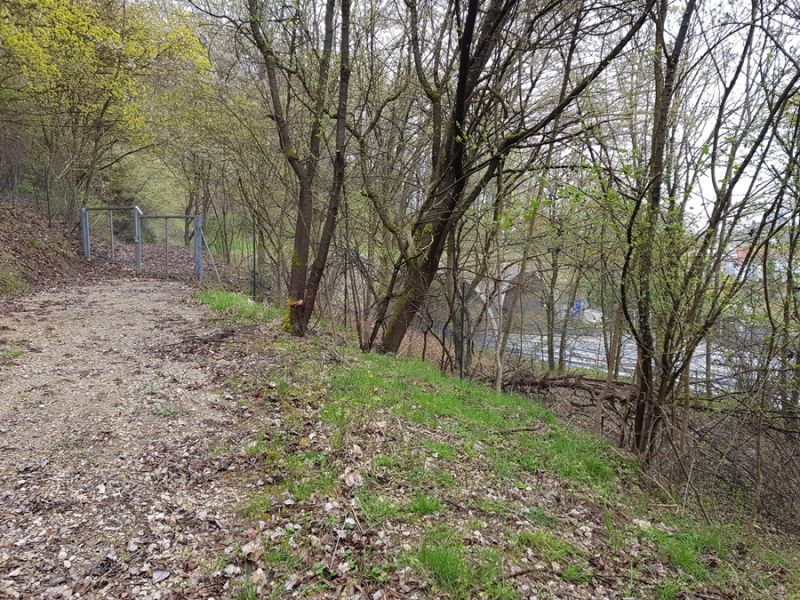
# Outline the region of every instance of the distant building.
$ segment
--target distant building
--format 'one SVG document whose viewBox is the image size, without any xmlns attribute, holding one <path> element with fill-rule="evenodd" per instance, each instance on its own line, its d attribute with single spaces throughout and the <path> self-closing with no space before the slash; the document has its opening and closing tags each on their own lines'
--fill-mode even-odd
<svg viewBox="0 0 800 600">
<path fill-rule="evenodd" d="M 745 279 L 751 281 L 761 281 L 763 277 L 763 250 L 758 250 L 755 256 L 749 256 L 751 249 L 746 247 L 735 247 L 722 260 L 720 268 L 721 272 L 732 277 L 736 277 L 746 267 Z M 788 268 L 788 258 L 779 252 L 770 252 L 768 260 L 768 266 L 773 274 L 778 278 L 783 279 Z M 800 274 L 800 263 L 794 269 L 796 274 Z"/>
</svg>

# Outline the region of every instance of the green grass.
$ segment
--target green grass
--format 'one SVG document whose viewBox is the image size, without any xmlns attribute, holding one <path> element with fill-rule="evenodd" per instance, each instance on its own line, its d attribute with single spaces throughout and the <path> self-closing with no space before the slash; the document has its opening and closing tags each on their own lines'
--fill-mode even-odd
<svg viewBox="0 0 800 600">
<path fill-rule="evenodd" d="M 457 597 L 467 597 L 470 587 L 469 583 L 470 575 L 468 568 L 465 562 L 463 547 L 428 539 L 424 543 L 418 554 L 419 561 L 443 590 Z"/>
<path fill-rule="evenodd" d="M 536 524 L 548 527 L 552 527 L 557 524 L 557 520 L 542 509 L 536 508 L 532 508 L 525 513 L 529 520 Z"/>
<path fill-rule="evenodd" d="M 336 415 L 341 427 L 358 410 L 366 412 L 388 408 L 396 416 L 417 423 L 451 432 L 461 440 L 460 446 L 464 448 L 482 448 L 493 464 L 496 475 L 501 478 L 513 477 L 519 472 L 551 471 L 567 480 L 605 492 L 612 490 L 623 471 L 632 471 L 633 463 L 625 461 L 610 451 L 607 442 L 589 434 L 568 429 L 558 423 L 552 413 L 525 397 L 513 394 L 499 394 L 484 386 L 444 376 L 432 365 L 416 360 L 398 360 L 392 357 L 366 354 L 354 364 L 340 370 L 334 378 L 331 394 L 334 402 L 325 408 L 328 423 L 333 422 L 332 415 Z M 445 460 L 455 460 L 454 445 L 427 439 L 422 442 L 423 448 Z M 538 422 L 546 425 L 541 431 L 513 433 L 509 430 L 534 427 Z"/>
<path fill-rule="evenodd" d="M 424 494 L 419 494 L 407 505 L 407 509 L 410 513 L 422 516 L 434 514 L 443 510 L 444 508 L 442 503 L 438 498 Z"/>
<path fill-rule="evenodd" d="M 172 406 L 163 406 L 154 410 L 153 413 L 154 415 L 159 417 L 166 418 L 172 417 L 178 415 L 180 412 L 179 408 Z"/>
<path fill-rule="evenodd" d="M 416 560 L 419 566 L 432 582 L 438 592 L 453 600 L 466 600 L 478 597 L 499 600 L 511 600 L 517 597 L 513 587 L 503 582 L 501 564 L 496 553 L 488 551 L 481 552 L 469 557 L 458 532 L 446 527 L 436 527 L 427 530 L 421 545 L 416 555 Z"/>
<path fill-rule="evenodd" d="M 20 357 L 24 354 L 24 351 L 19 349 L 11 349 L 3 352 L 0 356 L 0 365 L 7 365 L 11 363 L 11 361 Z"/>
<path fill-rule="evenodd" d="M 198 299 L 209 306 L 212 310 L 224 313 L 238 323 L 252 323 L 272 321 L 278 316 L 279 312 L 276 308 L 252 301 L 244 294 L 217 289 L 212 289 L 198 293 Z"/>
<path fill-rule="evenodd" d="M 285 539 L 277 544 L 269 546 L 265 546 L 264 551 L 264 559 L 267 564 L 273 567 L 279 567 L 287 572 L 304 567 L 302 558 L 298 556 L 289 543 L 288 539 Z"/>
<path fill-rule="evenodd" d="M 687 576 L 695 580 L 701 580 L 710 576 L 710 570 L 705 561 L 704 556 L 714 552 L 719 558 L 725 558 L 729 553 L 729 543 L 730 533 L 728 529 L 719 525 L 711 526 L 704 526 L 694 525 L 675 533 L 670 533 L 654 529 L 647 530 L 643 535 L 655 543 L 659 554 L 667 558 L 671 564 Z"/>
<path fill-rule="evenodd" d="M 28 290 L 28 286 L 21 278 L 17 271 L 13 270 L 12 268 L 0 265 L 0 295 L 6 295 L 13 296 L 23 294 Z"/>
<path fill-rule="evenodd" d="M 239 588 L 235 591 L 231 597 L 231 600 L 260 600 L 256 590 L 256 586 L 252 582 L 249 575 L 246 575 L 243 582 Z"/>
<path fill-rule="evenodd" d="M 308 359 L 286 378 L 290 393 L 280 404 L 284 421 L 293 434 L 266 439 L 258 434 L 245 449 L 267 471 L 281 475 L 251 498 L 244 511 L 249 518 L 270 520 L 290 518 L 305 523 L 300 532 L 265 549 L 266 561 L 274 569 L 276 580 L 316 563 L 312 582 L 303 582 L 303 593 L 331 583 L 330 565 L 302 543 L 308 522 L 326 529 L 340 527 L 344 515 L 318 510 L 327 497 L 352 499 L 359 527 L 377 531 L 387 522 L 408 531 L 408 543 L 391 555 L 371 556 L 368 549 L 350 549 L 344 558 L 362 579 L 383 582 L 398 567 L 411 567 L 430 584 L 426 591 L 432 597 L 465 600 L 469 598 L 512 599 L 522 578 L 508 577 L 520 568 L 520 559 L 528 554 L 547 564 L 557 562 L 553 575 L 579 587 L 596 578 L 588 559 L 599 551 L 617 555 L 637 539 L 643 541 L 642 559 L 628 566 L 631 575 L 619 584 L 635 593 L 644 575 L 639 569 L 653 561 L 664 564 L 667 571 L 647 585 L 648 597 L 676 598 L 689 589 L 714 589 L 754 591 L 775 589 L 742 567 L 739 560 L 726 560 L 731 547 L 741 547 L 730 528 L 704 526 L 670 510 L 656 516 L 646 493 L 623 496 L 617 484 L 624 477 L 636 482 L 635 462 L 622 457 L 600 438 L 565 427 L 546 409 L 522 395 L 498 394 L 483 385 L 445 377 L 433 365 L 336 347 L 345 358 L 322 371 L 314 355 L 327 341 L 323 336 L 301 342 L 283 338 L 274 343 Z M 585 540 L 572 545 L 560 526 L 568 521 L 556 507 L 552 516 L 537 506 L 537 485 L 553 485 L 553 478 L 567 484 L 564 498 L 579 497 L 599 508 L 609 500 L 591 550 L 582 550 Z M 356 442 L 364 450 L 358 461 L 364 484 L 351 489 L 338 478 L 345 465 L 353 466 L 351 449 Z M 295 440 L 320 424 L 333 449 L 325 454 L 298 445 Z M 626 514 L 639 499 L 647 519 L 658 526 L 641 528 L 626 525 Z M 315 382 L 320 404 L 317 418 L 298 408 L 305 405 L 309 380 Z M 500 527 L 502 540 L 486 547 L 474 532 L 487 527 Z M 218 308 L 238 317 L 228 300 L 239 295 L 226 293 Z M 466 514 L 455 508 L 460 502 L 482 514 Z M 287 493 L 297 502 L 293 505 L 284 504 Z M 780 565 L 782 572 L 790 571 L 789 562 Z M 790 574 L 785 587 L 793 591 Z M 523 518 L 530 522 L 526 532 Z"/>
<path fill-rule="evenodd" d="M 314 452 L 300 452 L 285 453 L 285 440 L 276 438 L 266 442 L 262 435 L 257 435 L 255 439 L 246 446 L 245 452 L 251 455 L 260 457 L 267 469 L 280 473 L 284 476 L 281 482 L 265 486 L 262 491 L 252 495 L 241 511 L 244 516 L 254 520 L 266 518 L 272 511 L 278 509 L 281 505 L 284 495 L 288 494 L 295 502 L 303 502 L 315 497 L 325 497 L 332 495 L 338 483 L 338 470 L 329 464 L 325 455 Z"/>
<path fill-rule="evenodd" d="M 561 574 L 562 579 L 569 582 L 577 584 L 585 584 L 589 582 L 591 578 L 591 572 L 580 566 L 575 564 L 571 564 L 566 566 Z"/>
<path fill-rule="evenodd" d="M 392 470 L 400 467 L 401 463 L 397 456 L 391 455 L 384 455 L 378 454 L 373 457 L 372 464 L 373 469 L 379 469 L 383 468 Z"/>
<path fill-rule="evenodd" d="M 246 504 L 242 510 L 244 516 L 254 520 L 266 518 L 275 505 L 276 500 L 274 494 L 269 490 L 251 495 Z"/>
<path fill-rule="evenodd" d="M 402 514 L 402 508 L 370 492 L 364 491 L 357 496 L 357 501 L 361 509 L 365 519 L 370 527 L 375 527 Z"/>
<path fill-rule="evenodd" d="M 505 503 L 487 499 L 481 499 L 476 502 L 477 508 L 484 512 L 491 514 L 504 515 L 511 514 L 511 511 Z"/>
<path fill-rule="evenodd" d="M 620 551 L 626 542 L 626 538 L 624 530 L 618 527 L 613 517 L 609 512 L 605 512 L 603 518 L 609 545 L 614 552 Z"/>
<path fill-rule="evenodd" d="M 562 562 L 571 557 L 580 555 L 580 551 L 573 546 L 550 533 L 545 531 L 534 531 L 530 532 L 524 532 L 519 535 L 516 542 L 522 547 L 529 548 L 538 556 L 545 561 L 551 561 Z"/>
<path fill-rule="evenodd" d="M 424 439 L 421 445 L 428 451 L 442 459 L 448 461 L 453 461 L 456 457 L 456 452 L 452 445 L 434 440 Z"/>
<path fill-rule="evenodd" d="M 658 585 L 655 589 L 657 600 L 671 600 L 682 597 L 681 594 L 686 591 L 688 586 L 687 582 L 677 579 L 671 579 L 665 583 Z"/>
<path fill-rule="evenodd" d="M 276 457 L 279 452 L 279 448 L 275 448 L 274 445 L 266 443 L 264 433 L 258 433 L 254 439 L 246 445 L 245 450 L 246 454 L 250 456 L 271 456 Z"/>
</svg>

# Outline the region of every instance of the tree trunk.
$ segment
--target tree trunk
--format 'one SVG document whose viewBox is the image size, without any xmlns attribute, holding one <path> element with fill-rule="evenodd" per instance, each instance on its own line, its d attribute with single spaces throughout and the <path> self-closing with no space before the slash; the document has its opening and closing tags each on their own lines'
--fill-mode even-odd
<svg viewBox="0 0 800 600">
<path fill-rule="evenodd" d="M 307 285 L 303 315 L 303 332 L 311 318 L 318 294 L 320 282 L 327 264 L 330 246 L 334 236 L 344 184 L 345 170 L 346 121 L 350 75 L 351 70 L 349 41 L 350 23 L 350 0 L 341 0 L 341 16 L 339 95 L 337 109 L 335 141 L 335 154 L 333 164 L 333 185 L 330 192 L 326 217 L 316 254 Z"/>
<path fill-rule="evenodd" d="M 648 461 L 653 450 L 662 408 L 656 393 L 655 360 L 656 351 L 655 338 L 652 322 L 652 283 L 655 240 L 661 209 L 661 195 L 665 164 L 664 157 L 668 131 L 668 125 L 680 59 L 696 0 L 689 0 L 683 15 L 681 25 L 672 50 L 664 61 L 665 50 L 664 46 L 665 24 L 668 7 L 667 0 L 660 0 L 656 21 L 656 41 L 654 54 L 655 100 L 653 112 L 653 127 L 648 174 L 647 202 L 644 227 L 639 236 L 640 243 L 637 274 L 638 292 L 637 305 L 638 317 L 635 415 L 632 441 L 633 448 Z"/>
</svg>

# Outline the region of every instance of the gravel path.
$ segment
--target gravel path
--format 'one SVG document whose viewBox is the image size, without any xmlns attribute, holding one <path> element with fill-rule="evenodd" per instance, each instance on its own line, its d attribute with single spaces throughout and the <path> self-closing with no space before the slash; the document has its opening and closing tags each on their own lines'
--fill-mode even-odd
<svg viewBox="0 0 800 600">
<path fill-rule="evenodd" d="M 231 541 L 229 531 L 241 497 L 233 484 L 226 484 L 225 467 L 214 461 L 214 448 L 233 441 L 228 418 L 237 405 L 214 388 L 207 357 L 195 360 L 169 350 L 212 330 L 201 322 L 205 309 L 192 299 L 193 289 L 184 283 L 123 279 L 40 293 L 20 300 L 24 310 L 0 316 L 0 598 L 204 598 L 225 596 L 226 574 L 215 571 L 214 561 Z"/>
</svg>

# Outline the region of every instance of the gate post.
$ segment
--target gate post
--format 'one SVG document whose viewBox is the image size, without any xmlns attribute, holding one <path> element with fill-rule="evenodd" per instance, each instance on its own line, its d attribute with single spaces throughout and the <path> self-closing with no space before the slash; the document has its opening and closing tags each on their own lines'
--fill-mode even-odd
<svg viewBox="0 0 800 600">
<path fill-rule="evenodd" d="M 202 222 L 203 220 L 201 216 L 194 216 L 194 268 L 195 276 L 198 280 L 202 280 L 203 274 L 202 242 Z"/>
<path fill-rule="evenodd" d="M 90 259 L 90 250 L 89 227 L 88 211 L 86 207 L 81 207 L 80 210 L 81 236 L 84 256 L 88 259 Z"/>
<path fill-rule="evenodd" d="M 141 220 L 142 212 L 138 206 L 134 206 L 134 235 L 135 253 L 136 273 L 141 274 L 141 265 L 142 259 L 141 242 L 142 224 Z"/>
</svg>

